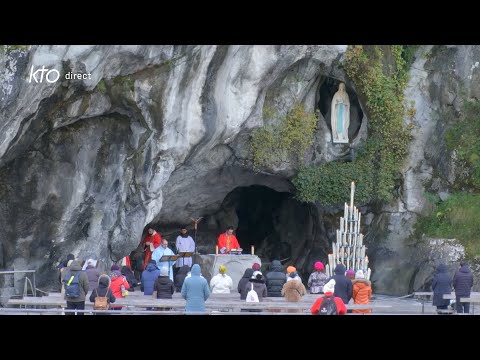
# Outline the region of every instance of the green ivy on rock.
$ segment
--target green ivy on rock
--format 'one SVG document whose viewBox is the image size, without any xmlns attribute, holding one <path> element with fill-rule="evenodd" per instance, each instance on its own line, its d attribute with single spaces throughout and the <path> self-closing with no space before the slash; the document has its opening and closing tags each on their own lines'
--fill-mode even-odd
<svg viewBox="0 0 480 360">
<path fill-rule="evenodd" d="M 316 166 L 303 167 L 293 180 L 297 193 L 297 198 L 302 201 L 317 202 L 324 206 L 339 205 L 348 200 L 350 181 L 356 181 L 356 198 L 361 203 L 369 203 L 375 201 L 387 201 L 392 199 L 400 168 L 406 156 L 411 136 L 403 121 L 407 109 L 403 95 L 408 79 L 408 70 L 412 62 L 416 46 L 368 46 L 354 45 L 347 48 L 343 66 L 347 74 L 356 86 L 360 98 L 365 105 L 369 121 L 368 139 L 363 149 L 360 149 L 358 157 L 353 162 L 331 162 Z M 410 107 L 409 113 L 413 113 Z"/>
</svg>

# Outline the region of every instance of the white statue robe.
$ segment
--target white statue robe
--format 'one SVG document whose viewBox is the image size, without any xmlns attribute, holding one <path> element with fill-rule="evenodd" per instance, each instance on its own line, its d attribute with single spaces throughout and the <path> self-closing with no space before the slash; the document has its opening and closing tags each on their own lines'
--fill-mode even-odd
<svg viewBox="0 0 480 360">
<path fill-rule="evenodd" d="M 169 277 L 173 282 L 173 265 L 176 261 L 160 261 L 160 260 L 162 256 L 175 255 L 171 249 L 167 247 L 168 248 L 163 248 L 163 246 L 159 246 L 153 251 L 152 255 L 152 259 L 156 261 L 156 264 L 157 268 L 161 269 L 163 267 L 168 267 L 169 273 Z"/>
<path fill-rule="evenodd" d="M 179 235 L 176 240 L 176 243 L 177 253 L 182 252 L 194 252 L 195 250 L 195 243 L 192 237 L 190 236 L 189 236 L 185 238 Z M 181 267 L 185 265 L 192 266 L 192 257 L 188 257 L 184 258 L 178 258 L 176 262 L 176 267 Z"/>
<path fill-rule="evenodd" d="M 342 82 L 339 86 L 339 90 L 335 94 L 332 100 L 331 109 L 331 122 L 333 142 L 336 143 L 349 143 L 348 132 L 350 120 L 350 104 L 349 100 L 348 95 L 345 90 L 345 86 Z"/>
</svg>

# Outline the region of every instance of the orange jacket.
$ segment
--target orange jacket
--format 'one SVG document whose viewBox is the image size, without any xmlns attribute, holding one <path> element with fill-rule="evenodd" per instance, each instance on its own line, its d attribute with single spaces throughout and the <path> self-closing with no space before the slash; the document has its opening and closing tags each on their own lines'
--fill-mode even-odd
<svg viewBox="0 0 480 360">
<path fill-rule="evenodd" d="M 227 252 L 231 250 L 232 249 L 236 249 L 240 248 L 240 246 L 237 239 L 235 235 L 228 235 L 225 233 L 223 233 L 219 235 L 217 242 L 218 248 L 219 250 L 225 247 L 227 250 Z"/>
<path fill-rule="evenodd" d="M 352 279 L 353 287 L 353 293 L 352 297 L 354 301 L 354 304 L 369 304 L 372 293 L 371 282 L 365 279 Z M 371 313 L 370 309 L 361 309 L 351 311 L 354 313 Z"/>
</svg>

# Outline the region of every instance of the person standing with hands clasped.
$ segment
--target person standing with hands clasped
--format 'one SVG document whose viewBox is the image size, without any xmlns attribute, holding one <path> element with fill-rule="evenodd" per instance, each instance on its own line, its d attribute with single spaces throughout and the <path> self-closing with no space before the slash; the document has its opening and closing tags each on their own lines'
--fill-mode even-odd
<svg viewBox="0 0 480 360">
<path fill-rule="evenodd" d="M 177 253 L 184 252 L 195 252 L 195 242 L 190 235 L 189 237 L 187 227 L 183 226 L 180 231 L 180 234 L 177 236 L 175 245 L 176 247 Z M 181 257 L 177 259 L 176 266 L 177 268 L 181 268 L 185 265 L 192 266 L 192 256 L 188 257 Z"/>
</svg>

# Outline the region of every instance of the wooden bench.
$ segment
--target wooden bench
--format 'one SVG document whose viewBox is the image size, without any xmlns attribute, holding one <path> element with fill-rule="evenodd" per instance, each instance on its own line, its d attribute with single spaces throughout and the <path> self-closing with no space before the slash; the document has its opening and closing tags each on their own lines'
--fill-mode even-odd
<svg viewBox="0 0 480 360">
<path fill-rule="evenodd" d="M 210 298 L 205 303 L 205 307 L 208 312 L 241 312 L 241 310 L 259 310 L 264 312 L 297 311 L 304 313 L 309 313 L 313 302 L 309 301 L 303 302 L 269 301 L 265 301 L 257 303 L 247 303 L 243 300 L 220 299 Z M 159 309 L 170 309 L 178 311 L 184 311 L 185 307 L 185 300 L 175 299 L 155 299 L 149 296 L 144 296 L 146 298 L 136 297 L 117 299 L 113 305 L 121 306 L 128 311 L 141 311 L 140 308 L 144 309 L 152 308 Z M 7 302 L 7 306 L 36 306 L 60 308 L 66 308 L 66 301 L 60 297 L 56 296 L 50 297 L 31 297 L 20 299 L 11 299 Z M 354 304 L 347 305 L 347 309 L 370 309 L 389 308 L 392 306 L 386 305 L 365 304 L 367 305 Z M 86 312 L 93 308 L 93 304 L 87 301 L 85 303 Z"/>
<path fill-rule="evenodd" d="M 451 309 L 436 309 L 437 314 L 454 314 L 455 312 L 455 310 Z"/>
</svg>

